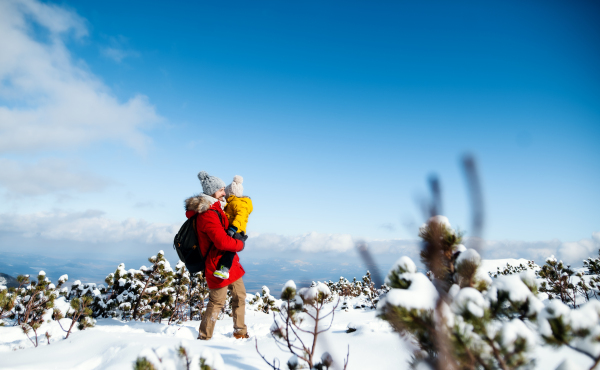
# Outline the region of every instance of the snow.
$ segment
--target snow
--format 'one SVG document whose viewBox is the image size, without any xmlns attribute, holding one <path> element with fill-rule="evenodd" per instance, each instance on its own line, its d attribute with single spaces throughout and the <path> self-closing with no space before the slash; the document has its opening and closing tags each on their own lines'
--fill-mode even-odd
<svg viewBox="0 0 600 370">
<path fill-rule="evenodd" d="M 515 343 L 519 338 L 524 340 L 525 344 L 528 349 L 533 349 L 536 343 L 536 338 L 535 334 L 528 329 L 524 322 L 518 319 L 514 319 L 502 325 L 501 334 L 501 344 L 504 348 L 510 352 L 514 351 L 515 347 Z"/>
<path fill-rule="evenodd" d="M 270 291 L 268 287 L 267 286 L 263 286 L 262 289 L 264 295 L 266 296 L 270 295 Z"/>
<path fill-rule="evenodd" d="M 46 276 L 45 270 L 44 272 L 43 270 L 39 272 L 38 275 L 39 276 Z"/>
<path fill-rule="evenodd" d="M 481 258 L 479 254 L 476 250 L 472 249 L 466 249 L 466 250 L 462 252 L 459 256 L 456 261 L 457 266 L 460 265 L 465 262 L 469 262 L 475 265 L 480 265 L 481 263 Z"/>
<path fill-rule="evenodd" d="M 292 355 L 288 360 L 287 362 L 291 368 L 295 368 L 297 367 L 299 363 L 299 359 L 298 358 L 296 355 Z"/>
<path fill-rule="evenodd" d="M 451 225 L 448 218 L 446 216 L 438 215 L 436 216 L 434 216 L 429 219 L 428 223 L 435 223 L 440 224 L 445 226 L 449 229 L 451 229 Z"/>
<path fill-rule="evenodd" d="M 156 369 L 186 369 L 176 353 L 177 348 L 182 344 L 192 360 L 191 369 L 200 369 L 197 365 L 201 356 L 213 362 L 217 369 L 231 370 L 236 369 L 265 369 L 269 368 L 256 351 L 255 342 L 257 338 L 260 352 L 270 361 L 277 356 L 284 369 L 291 354 L 279 349 L 271 337 L 269 329 L 273 322 L 273 315 L 247 310 L 246 321 L 251 338 L 237 340 L 233 338 L 233 319 L 226 316 L 217 321 L 213 338 L 209 341 L 197 341 L 199 321 L 187 321 L 180 325 L 171 325 L 146 322 L 124 321 L 113 319 L 98 319 L 95 327 L 73 332 L 67 340 L 56 322 L 44 323 L 39 331 L 41 344 L 36 349 L 26 338 L 19 327 L 0 327 L 0 369 L 63 369 L 67 370 L 84 369 L 115 369 L 131 370 L 136 359 L 143 354 L 151 360 L 152 355 L 160 357 L 163 362 Z M 317 359 L 327 351 L 335 363 L 342 364 L 350 345 L 349 370 L 370 369 L 407 369 L 411 356 L 408 345 L 383 321 L 376 317 L 376 310 L 352 309 L 346 313 L 338 308 L 335 312 L 335 317 L 331 330 L 320 335 L 317 344 Z M 360 323 L 361 329 L 352 333 L 345 333 L 349 322 Z M 47 329 L 52 336 L 48 346 L 44 334 Z M 61 319 L 63 327 L 70 325 L 70 319 Z M 65 305 L 63 297 L 56 300 Z M 220 356 L 223 365 L 217 364 Z"/>
<path fill-rule="evenodd" d="M 255 338 L 262 354 L 271 362 L 276 356 L 281 362 L 281 368 L 286 368 L 286 362 L 306 365 L 302 361 L 277 347 L 269 332 L 273 322 L 273 315 L 250 310 L 247 304 L 246 321 L 251 339 L 233 339 L 233 319 L 227 316 L 217 322 L 213 338 L 209 341 L 197 341 L 199 321 L 174 324 L 98 319 L 95 327 L 80 331 L 75 328 L 67 340 L 57 322 L 50 320 L 51 309 L 38 332 L 40 344 L 36 349 L 18 326 L 0 327 L 0 369 L 130 369 L 137 358 L 143 356 L 153 363 L 157 369 L 168 370 L 186 368 L 177 350 L 181 345 L 185 348 L 191 362 L 190 368 L 198 370 L 201 357 L 215 369 L 269 369 L 255 350 Z M 369 369 L 393 369 L 408 370 L 414 344 L 394 333 L 388 323 L 377 318 L 378 310 L 360 309 L 359 298 L 348 297 L 346 301 L 349 311 L 337 307 L 331 329 L 318 337 L 316 357 L 329 360 L 328 354 L 335 364 L 342 365 L 349 344 L 350 350 L 348 370 Z M 531 312 L 539 313 L 537 323 L 542 334 L 551 335 L 548 319 L 560 317 L 574 329 L 586 329 L 591 331 L 591 337 L 600 335 L 600 302 L 593 300 L 574 310 L 557 300 L 541 302 L 527 287 L 538 283 L 530 270 L 519 274 L 494 278 L 488 292 L 481 293 L 473 288 L 461 288 L 452 285 L 449 294 L 454 302 L 449 306 L 443 306 L 444 317 L 452 317 L 464 333 L 473 328 L 452 313 L 467 311 L 475 316 L 481 315 L 486 303 L 487 294 L 496 294 L 500 291 L 507 292 L 511 300 L 519 301 L 528 300 Z M 566 347 L 556 348 L 542 344 L 531 328 L 519 320 L 514 319 L 490 329 L 490 333 L 499 333 L 503 348 L 510 350 L 522 338 L 533 350 L 536 369 L 565 370 L 589 369 L 592 363 L 586 356 Z M 415 264 L 409 259 L 399 259 L 395 265 L 409 271 L 400 276 L 412 283 L 407 290 L 392 289 L 378 304 L 392 303 L 418 309 L 432 309 L 437 299 L 437 291 L 427 277 L 411 267 Z M 317 283 L 313 287 L 300 289 L 307 298 L 331 293 L 325 284 Z M 576 348 L 600 354 L 600 346 L 588 340 L 582 340 L 574 344 Z M 64 314 L 70 303 L 60 296 L 54 303 Z M 80 290 L 88 289 L 95 294 L 97 288 L 91 284 L 76 282 Z M 506 266 L 506 261 L 488 261 L 491 265 Z M 65 318 L 61 320 L 62 327 L 68 327 L 72 320 Z M 288 281 L 283 288 L 296 288 L 294 281 Z M 424 363 L 418 363 L 416 369 L 431 369 Z M 337 301 L 327 304 L 324 312 L 328 312 Z M 51 335 L 49 346 L 44 335 L 45 331 Z M 124 264 L 118 267 L 125 274 Z M 248 294 L 247 302 L 255 296 Z M 349 328 L 356 329 L 347 334 Z"/>
<path fill-rule="evenodd" d="M 438 296 L 437 290 L 428 278 L 423 273 L 404 273 L 399 276 L 412 282 L 408 289 L 391 289 L 384 298 L 378 303 L 378 307 L 383 307 L 384 303 L 389 303 L 393 305 L 401 305 L 408 308 L 421 309 L 434 309 Z"/>
<path fill-rule="evenodd" d="M 568 358 L 564 360 L 555 370 L 582 370 L 587 369 L 576 364 L 569 359 Z"/>
<path fill-rule="evenodd" d="M 467 246 L 466 248 L 463 244 L 460 244 L 456 246 L 456 250 L 457 252 L 461 252 L 461 253 L 467 250 Z"/>
<path fill-rule="evenodd" d="M 500 276 L 494 280 L 493 284 L 493 288 L 499 291 L 503 291 L 508 293 L 509 299 L 514 302 L 523 302 L 533 295 L 532 294 L 528 287 L 524 284 L 519 275 L 513 274 L 514 275 Z"/>
<path fill-rule="evenodd" d="M 469 312 L 471 314 L 476 317 L 483 317 L 484 313 L 484 309 L 487 308 L 487 302 L 479 291 L 473 288 L 467 287 L 462 289 L 455 295 L 454 300 L 452 304 L 452 311 L 458 314 L 465 312 Z"/>
<path fill-rule="evenodd" d="M 286 289 L 290 288 L 294 290 L 295 292 L 296 288 L 296 285 L 293 280 L 288 280 L 284 285 L 282 289 L 282 292 L 286 291 Z"/>
<path fill-rule="evenodd" d="M 204 360 L 204 364 L 209 366 L 213 369 L 218 370 L 224 369 L 224 362 L 221 356 L 218 352 L 211 350 L 207 348 L 202 353 L 200 357 Z"/>
<path fill-rule="evenodd" d="M 308 302 L 312 302 L 316 300 L 319 296 L 319 294 L 322 294 L 324 298 L 328 297 L 332 294 L 328 286 L 320 282 L 318 282 L 316 286 L 314 286 L 307 288 L 301 288 L 298 293 L 304 301 Z"/>
<path fill-rule="evenodd" d="M 406 272 L 411 273 L 416 273 L 417 269 L 415 264 L 409 257 L 403 256 L 395 262 L 394 267 L 393 265 L 392 270 L 396 270 L 399 269 Z"/>
</svg>

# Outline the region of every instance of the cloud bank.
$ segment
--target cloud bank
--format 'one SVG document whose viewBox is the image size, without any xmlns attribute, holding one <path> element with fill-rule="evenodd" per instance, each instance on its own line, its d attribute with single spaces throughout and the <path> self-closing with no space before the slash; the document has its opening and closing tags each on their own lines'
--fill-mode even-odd
<svg viewBox="0 0 600 370">
<path fill-rule="evenodd" d="M 75 212 L 57 211 L 26 214 L 4 213 L 0 215 L 0 232 L 9 233 L 27 238 L 39 240 L 42 246 L 46 240 L 92 243 L 116 243 L 131 242 L 157 245 L 161 248 L 169 248 L 181 224 L 154 223 L 139 219 L 114 220 L 106 217 L 102 211 L 90 210 L 84 212 Z M 539 263 L 544 261 L 549 255 L 554 255 L 568 263 L 580 266 L 582 260 L 588 257 L 597 255 L 600 247 L 600 232 L 595 232 L 590 239 L 586 238 L 576 242 L 564 242 L 556 240 L 532 242 L 516 241 L 484 241 L 482 255 L 487 259 L 514 258 L 525 258 L 534 260 Z M 298 252 L 308 254 L 347 254 L 353 252 L 357 241 L 362 240 L 347 234 L 324 234 L 313 232 L 300 235 L 285 235 L 270 233 L 250 233 L 247 243 L 248 252 L 267 255 L 275 253 Z M 418 240 L 392 239 L 366 240 L 373 254 L 379 255 L 400 256 L 405 255 L 418 260 L 420 245 Z"/>
<path fill-rule="evenodd" d="M 105 217 L 103 211 L 89 210 L 84 212 L 63 212 L 59 211 L 38 213 L 23 215 L 6 213 L 0 215 L 0 232 L 9 232 L 29 238 L 72 241 L 90 243 L 113 243 L 129 241 L 150 244 L 172 244 L 174 236 L 179 229 L 180 225 L 172 225 L 148 222 L 131 218 L 121 221 L 113 220 Z"/>
<path fill-rule="evenodd" d="M 27 195 L 42 195 L 62 191 L 92 192 L 102 190 L 109 184 L 108 180 L 99 177 L 92 174 L 78 172 L 72 169 L 72 165 L 65 161 L 57 159 L 48 158 L 33 164 L 29 164 L 11 160 L 0 158 L 0 185 L 6 188 L 10 194 Z"/>
</svg>

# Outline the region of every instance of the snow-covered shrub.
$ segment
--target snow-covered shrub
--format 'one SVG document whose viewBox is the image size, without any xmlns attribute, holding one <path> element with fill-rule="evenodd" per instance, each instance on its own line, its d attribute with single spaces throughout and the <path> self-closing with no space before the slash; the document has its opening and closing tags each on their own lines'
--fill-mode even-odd
<svg viewBox="0 0 600 370">
<path fill-rule="evenodd" d="M 105 280 L 109 288 L 106 298 L 107 315 L 124 319 L 136 319 L 158 321 L 171 316 L 173 307 L 172 282 L 174 273 L 169 263 L 164 257 L 164 251 L 159 251 L 158 255 L 150 257 L 151 267 L 141 266 L 139 270 L 131 269 L 126 271 L 124 264 L 120 264 L 114 273 L 109 274 Z"/>
<path fill-rule="evenodd" d="M 545 280 L 541 282 L 540 291 L 548 294 L 548 299 L 560 299 L 563 303 L 570 304 L 575 307 L 577 306 L 577 297 L 581 287 L 584 294 L 587 286 L 579 286 L 573 281 L 573 277 L 576 276 L 581 279 L 584 274 L 576 274 L 575 270 L 569 265 L 565 265 L 562 261 L 558 260 L 553 256 L 551 256 L 546 259 L 546 263 L 542 266 L 538 273 L 539 276 Z"/>
<path fill-rule="evenodd" d="M 489 275 L 494 278 L 497 278 L 498 276 L 507 275 L 517 274 L 523 271 L 527 271 L 528 270 L 532 271 L 536 271 L 540 269 L 538 265 L 537 266 L 533 260 L 529 260 L 525 266 L 521 263 L 517 266 L 507 263 L 505 267 L 502 268 L 498 267 L 496 272 L 489 272 Z"/>
<path fill-rule="evenodd" d="M 70 307 L 66 314 L 67 318 L 71 318 L 71 324 L 66 331 L 59 322 L 64 317 L 61 311 L 57 309 L 54 309 L 52 318 L 59 323 L 60 327 L 67 333 L 65 339 L 68 338 L 75 324 L 79 324 L 77 326 L 78 330 L 83 330 L 87 328 L 95 326 L 95 321 L 92 317 L 93 311 L 91 308 L 93 301 L 93 297 L 89 295 L 83 295 L 80 297 L 73 297 L 70 302 Z"/>
<path fill-rule="evenodd" d="M 315 354 L 318 335 L 330 329 L 333 320 L 335 310 L 339 303 L 339 299 L 328 312 L 325 308 L 325 304 L 333 296 L 327 284 L 319 283 L 308 288 L 302 288 L 297 291 L 295 283 L 291 280 L 284 285 L 281 295 L 282 303 L 279 311 L 273 313 L 274 320 L 270 329 L 272 337 L 280 348 L 290 352 L 292 356 L 287 363 L 288 369 L 295 369 L 299 367 L 299 361 L 306 363 L 309 369 L 329 369 L 333 362 L 332 357 L 327 353 L 323 353 L 320 359 Z M 272 364 L 259 352 L 265 362 L 274 369 L 278 369 L 279 360 L 275 359 Z M 347 367 L 347 358 L 344 362 L 343 369 Z"/>
<path fill-rule="evenodd" d="M 145 349 L 141 351 L 133 365 L 133 370 L 165 370 L 180 369 L 219 370 L 224 369 L 224 361 L 219 353 L 210 349 L 205 349 L 199 354 L 193 354 L 186 348 L 182 345 L 176 348 L 164 346 L 154 349 Z"/>
<path fill-rule="evenodd" d="M 353 282 L 348 281 L 345 277 L 340 277 L 340 279 L 335 283 L 331 281 L 327 282 L 327 285 L 333 294 L 342 297 L 356 297 L 360 295 L 362 290 L 362 283 L 355 278 L 354 277 Z"/>
<path fill-rule="evenodd" d="M 38 344 L 38 339 L 37 330 L 44 321 L 46 313 L 54 307 L 54 299 L 59 296 L 59 291 L 67 279 L 62 276 L 58 281 L 57 285 L 52 284 L 44 271 L 40 271 L 36 280 L 30 280 L 28 275 L 21 275 L 16 278 L 20 285 L 14 292 L 15 296 L 15 301 L 12 313 L 7 316 L 14 320 L 16 325 L 20 325 L 25 335 L 31 340 L 36 348 Z M 32 330 L 34 334 L 35 342 L 28 336 Z"/>
<path fill-rule="evenodd" d="M 538 320 L 539 324 L 539 332 L 546 343 L 556 346 L 560 346 L 564 345 L 588 356 L 594 361 L 594 365 L 589 369 L 593 369 L 596 365 L 600 363 L 600 302 L 596 300 L 592 300 L 583 305 L 578 309 L 570 309 L 570 307 L 557 300 L 553 300 L 545 307 L 540 311 Z"/>
<path fill-rule="evenodd" d="M 173 292 L 172 283 L 174 273 L 169 263 L 164 257 L 164 253 L 161 249 L 157 255 L 149 258 L 149 262 L 153 264 L 150 268 L 142 270 L 143 274 L 140 280 L 145 281 L 145 285 L 141 292 L 133 309 L 133 316 L 135 320 L 137 315 L 142 316 L 148 313 L 148 320 L 161 322 L 162 318 L 167 318 L 171 316 L 173 307 Z"/>
<path fill-rule="evenodd" d="M 355 277 L 352 282 L 342 276 L 337 282 L 328 281 L 326 284 L 332 293 L 331 297 L 328 301 L 332 301 L 337 297 L 343 298 L 341 309 L 348 312 L 350 300 L 354 302 L 353 308 L 375 308 L 380 296 L 390 290 L 388 285 L 383 285 L 378 289 L 376 288 L 369 271 L 367 271 L 360 282 Z M 311 286 L 316 286 L 319 282 L 312 282 Z"/>
<path fill-rule="evenodd" d="M 131 311 L 132 303 L 136 297 L 139 286 L 138 282 L 134 280 L 135 272 L 137 270 L 125 270 L 125 264 L 120 263 L 114 273 L 110 273 L 105 280 L 108 286 L 108 290 L 105 298 L 107 306 L 107 315 L 110 317 L 117 317 L 123 319 L 127 319 L 131 317 Z"/>
<path fill-rule="evenodd" d="M 188 300 L 189 316 L 190 320 L 201 320 L 205 307 L 204 301 L 208 298 L 209 291 L 208 286 L 202 272 L 198 272 L 190 276 L 189 289 L 189 302 Z"/>
<path fill-rule="evenodd" d="M 267 313 L 267 314 L 273 311 L 279 311 L 276 305 L 276 299 L 270 294 L 270 290 L 267 286 L 263 286 L 261 293 L 257 292 L 249 302 L 248 302 L 251 309 L 262 312 Z"/>
<path fill-rule="evenodd" d="M 598 255 L 599 257 L 590 257 L 586 260 L 583 261 L 584 268 L 588 269 L 587 270 L 587 275 L 592 275 L 587 283 L 589 288 L 586 290 L 585 288 L 581 287 L 586 293 L 593 296 L 598 299 L 600 298 L 600 250 L 599 248 Z M 581 277 L 584 285 L 586 281 Z"/>
<path fill-rule="evenodd" d="M 97 318 L 100 317 L 109 317 L 108 310 L 108 306 L 105 300 L 106 288 L 102 285 L 98 286 L 94 283 L 88 283 L 82 284 L 80 280 L 76 280 L 69 290 L 63 291 L 64 296 L 69 300 L 77 299 L 81 300 L 84 297 L 90 297 L 90 302 L 86 305 L 91 311 L 91 317 Z M 67 275 L 63 275 L 65 278 Z"/>
<path fill-rule="evenodd" d="M 422 225 L 419 230 L 419 235 L 422 240 L 421 260 L 427 269 L 431 272 L 431 276 L 437 280 L 438 284 L 444 284 L 446 290 L 454 283 L 455 265 L 455 261 L 457 254 L 465 247 L 461 245 L 462 238 L 462 234 L 452 229 L 450 224 L 447 218 L 443 216 L 433 216 L 427 223 Z"/>
<path fill-rule="evenodd" d="M 432 271 L 433 282 L 424 274 L 417 272 L 414 262 L 407 257 L 400 258 L 387 276 L 386 281 L 392 288 L 378 304 L 379 315 L 390 323 L 394 330 L 412 339 L 418 348 L 414 353 L 413 368 L 426 365 L 437 369 L 440 363 L 447 364 L 449 368 L 522 369 L 532 367 L 536 336 L 530 329 L 543 306 L 536 295 L 535 276 L 530 272 L 500 277 L 494 281 L 485 273 L 480 270 L 481 258 L 475 250 L 463 248 L 460 244 L 460 235 L 452 230 L 446 217 L 437 216 L 430 219 L 427 225 L 421 226 L 420 235 L 423 240 L 423 249 L 421 256 L 426 267 Z"/>
<path fill-rule="evenodd" d="M 179 261 L 176 266 L 175 269 L 172 282 L 172 288 L 174 295 L 172 303 L 171 314 L 169 318 L 169 324 L 172 322 L 181 322 L 186 320 L 187 316 L 187 304 L 189 300 L 189 295 L 190 275 L 183 262 Z"/>
<path fill-rule="evenodd" d="M 208 349 L 205 349 L 200 356 L 199 362 L 200 370 L 220 370 L 224 368 L 224 362 L 222 358 L 219 353 L 212 351 Z"/>
<path fill-rule="evenodd" d="M 9 290 L 4 287 L 0 287 L 0 327 L 4 324 L 2 320 L 9 317 L 9 316 L 14 315 L 13 310 L 16 303 L 17 294 L 14 291 L 14 289 Z"/>
</svg>

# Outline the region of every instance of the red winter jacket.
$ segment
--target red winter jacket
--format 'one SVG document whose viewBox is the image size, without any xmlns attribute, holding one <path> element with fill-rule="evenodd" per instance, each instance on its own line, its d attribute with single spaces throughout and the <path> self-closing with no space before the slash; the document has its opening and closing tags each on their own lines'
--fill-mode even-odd
<svg viewBox="0 0 600 370">
<path fill-rule="evenodd" d="M 205 197 L 198 196 L 189 198 L 185 201 L 186 207 L 186 217 L 189 218 L 198 212 L 197 223 L 197 232 L 200 249 L 202 254 L 205 256 L 212 241 L 213 245 L 206 259 L 205 272 L 206 279 L 209 289 L 216 289 L 224 287 L 234 282 L 243 276 L 245 272 L 239 261 L 239 257 L 236 253 L 231 267 L 229 271 L 229 278 L 225 280 L 213 276 L 218 261 L 224 251 L 238 252 L 242 250 L 244 245 L 242 241 L 232 238 L 226 234 L 225 230 L 229 225 L 228 219 L 221 208 L 220 202 L 211 203 L 211 198 Z M 211 210 L 221 213 L 222 223 L 217 214 Z"/>
</svg>

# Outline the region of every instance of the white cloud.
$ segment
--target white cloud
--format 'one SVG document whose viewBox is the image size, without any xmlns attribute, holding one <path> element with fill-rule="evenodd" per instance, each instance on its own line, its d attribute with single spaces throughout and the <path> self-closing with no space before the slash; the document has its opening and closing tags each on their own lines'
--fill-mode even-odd
<svg viewBox="0 0 600 370">
<path fill-rule="evenodd" d="M 0 108 L 0 152 L 29 152 L 80 146 L 99 140 L 117 140 L 142 151 L 150 140 L 140 129 L 161 120 L 145 96 L 137 95 L 122 104 L 103 83 L 84 67 L 81 62 L 74 62 L 63 41 L 72 34 L 77 38 L 85 36 L 87 32 L 85 21 L 75 14 L 57 6 L 45 4 L 34 0 L 0 1 L 0 99 L 4 100 Z"/>
<path fill-rule="evenodd" d="M 594 257 L 598 255 L 598 250 L 600 247 L 600 232 L 594 232 L 591 239 L 582 239 L 576 242 L 563 242 L 559 248 L 558 256 L 566 262 L 572 263 L 579 266 L 583 260 L 589 257 Z"/>
<path fill-rule="evenodd" d="M 108 185 L 108 181 L 90 174 L 78 172 L 72 169 L 69 163 L 61 160 L 53 159 L 45 159 L 33 164 L 26 164 L 6 159 L 0 158 L 0 185 L 6 188 L 11 195 L 42 195 L 55 192 L 68 191 L 89 192 L 102 190 Z"/>
<path fill-rule="evenodd" d="M 551 255 L 558 255 L 558 250 L 562 242 L 556 238 L 552 240 L 530 242 L 514 240 L 501 240 L 497 241 L 485 240 L 483 243 L 483 248 L 481 252 L 483 259 L 489 259 L 520 258 L 524 258 L 538 262 L 542 262 Z M 465 240 L 465 244 L 469 246 L 469 239 Z"/>
<path fill-rule="evenodd" d="M 131 57 L 138 57 L 139 53 L 135 51 L 131 50 L 127 50 L 115 47 L 106 47 L 101 49 L 102 54 L 120 64 L 124 58 Z"/>
<path fill-rule="evenodd" d="M 314 232 L 309 233 L 297 236 L 287 236 L 275 234 L 249 234 L 248 244 L 254 248 L 274 250 L 295 250 L 305 252 L 346 252 L 354 249 L 354 242 L 351 236 L 347 234 L 321 234 Z"/>
<path fill-rule="evenodd" d="M 181 224 L 173 224 L 153 223 L 139 219 L 114 220 L 107 217 L 100 211 L 89 210 L 84 212 L 71 212 L 57 211 L 28 214 L 0 213 L 0 232 L 11 233 L 39 240 L 42 245 L 44 240 L 59 240 L 78 242 L 106 243 L 131 242 L 151 244 L 165 244 L 170 245 Z M 245 252 L 266 257 L 281 253 L 294 252 L 304 253 L 304 257 L 287 255 L 292 259 L 302 257 L 292 263 L 303 261 L 311 255 L 326 253 L 353 255 L 358 240 L 347 234 L 322 234 L 314 232 L 306 234 L 291 236 L 275 234 L 264 234 L 250 233 Z M 534 242 L 512 241 L 486 241 L 481 254 L 484 259 L 517 258 L 526 258 L 541 263 L 550 255 L 554 255 L 566 262 L 578 266 L 582 266 L 581 259 L 597 255 L 600 247 L 600 232 L 594 232 L 591 239 L 583 239 L 577 242 L 563 242 L 556 240 Z M 419 240 L 384 239 L 366 241 L 374 256 L 408 256 L 418 261 L 420 246 Z"/>
<path fill-rule="evenodd" d="M 131 218 L 121 221 L 113 220 L 106 217 L 102 211 L 89 210 L 84 212 L 43 212 L 25 215 L 13 214 L 0 214 L 0 231 L 18 233 L 25 237 L 46 239 L 98 243 L 132 241 L 153 244 L 172 244 L 173 238 L 181 225 L 174 225 L 154 223 L 150 223 L 144 220 L 138 220 Z"/>
</svg>

